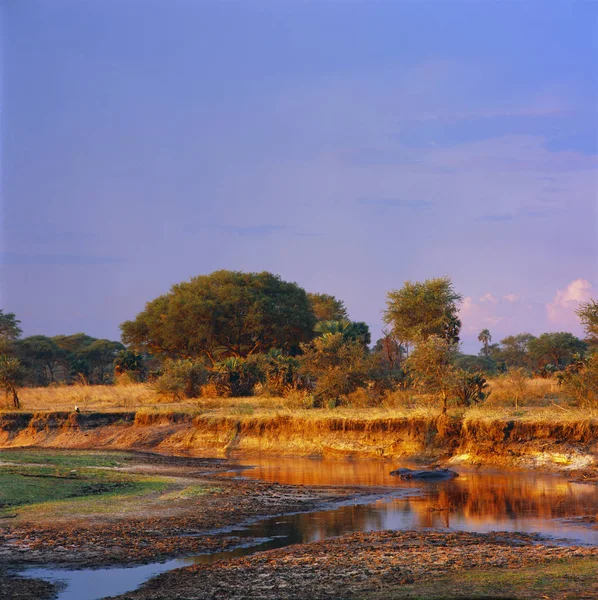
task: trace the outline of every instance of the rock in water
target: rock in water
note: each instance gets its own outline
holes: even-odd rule
[[[435,470],[413,470],[406,468],[400,468],[390,472],[390,475],[399,477],[400,479],[409,480],[413,479],[418,480],[446,480],[458,477],[458,473],[447,469]]]

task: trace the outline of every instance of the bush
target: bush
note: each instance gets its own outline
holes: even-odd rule
[[[480,403],[487,399],[491,393],[486,379],[482,373],[469,373],[465,371],[458,371],[456,378],[454,391],[461,406],[470,407]]]
[[[573,368],[563,374],[564,375],[560,378],[560,382],[566,393],[570,395],[578,405],[584,408],[598,408],[598,354],[594,354],[584,361],[585,364],[574,363]]]
[[[230,397],[244,397],[253,395],[253,390],[257,383],[263,380],[264,375],[263,370],[260,364],[262,362],[260,357],[244,359],[242,358],[232,357],[216,364],[210,378],[212,383],[215,385],[219,396]]]
[[[368,366],[364,346],[358,342],[345,339],[341,333],[327,333],[316,339],[310,344],[302,346],[304,353],[300,360],[300,366],[299,371],[302,385],[313,392],[315,406],[320,407],[331,401],[337,403],[341,399],[357,389],[366,385],[368,377]]]
[[[201,388],[208,380],[208,372],[204,365],[199,361],[187,360],[171,360],[169,359],[165,361],[162,374],[157,378],[153,385],[155,390],[162,396],[172,396],[174,401],[180,400],[184,398],[195,398],[199,396]]]

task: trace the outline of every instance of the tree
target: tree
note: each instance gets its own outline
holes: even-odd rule
[[[455,360],[455,367],[471,374],[480,373],[492,374],[496,372],[497,368],[495,361],[491,358],[487,358],[484,356],[476,355],[458,354]]]
[[[569,332],[556,332],[554,333],[545,333],[529,342],[529,354],[536,368],[542,368],[549,364],[554,365],[557,369],[569,365],[572,361],[575,354],[586,352],[587,345],[581,340]]]
[[[20,320],[16,319],[16,315],[13,313],[4,313],[3,309],[0,309],[0,340],[14,341],[20,337],[22,333],[20,326]]]
[[[443,413],[446,413],[449,394],[454,390],[457,380],[457,374],[453,366],[455,355],[455,346],[450,341],[435,335],[431,335],[427,339],[420,341],[407,359],[407,365],[413,377],[415,386],[426,392],[439,396],[442,401]]]
[[[19,327],[20,321],[16,317],[14,313],[4,313],[2,309],[0,309],[0,354],[5,354],[12,353],[13,346],[13,342],[21,336],[22,332],[21,328]]]
[[[23,383],[25,376],[24,370],[19,360],[5,355],[0,355],[0,388],[5,392],[6,396],[12,396],[12,400],[14,408],[19,409],[20,405],[18,394],[18,389]]]
[[[395,371],[395,366],[399,369],[405,352],[405,350],[401,344],[393,337],[391,333],[384,329],[382,338],[378,339],[372,350],[373,354],[379,354],[385,357],[389,371]]]
[[[488,329],[483,329],[478,336],[478,340],[483,344],[483,349],[482,347],[481,353],[484,357],[489,358],[490,354],[489,349],[489,345],[492,340],[492,337]]]
[[[287,352],[297,351],[300,343],[309,341],[313,336],[313,330],[316,320],[305,291],[295,283],[289,283],[270,273],[244,273],[236,271],[218,271],[208,275],[194,277],[190,281],[174,285],[170,292],[151,301],[134,321],[127,321],[121,325],[123,342],[138,350],[146,350],[153,354],[183,358],[206,357],[214,364],[228,357],[246,357],[253,354],[266,352],[272,348],[279,348]]]
[[[124,349],[119,351],[113,361],[115,373],[117,375],[122,375],[126,373],[132,374],[138,379],[142,377],[145,371],[144,358],[143,356],[131,350]]]
[[[88,346],[85,347],[80,353],[81,358],[87,361],[90,366],[90,377],[95,376],[96,381],[101,384],[106,383],[107,378],[111,376],[113,371],[114,362],[119,353],[125,349],[123,344],[105,339],[98,339]]]
[[[493,344],[489,349],[490,356],[499,364],[503,363],[509,368],[516,367],[529,368],[531,365],[531,359],[529,355],[529,345],[536,338],[531,334],[527,333],[524,333],[512,336],[508,336],[500,341],[500,346],[496,349]]]
[[[587,342],[593,346],[598,345],[598,300],[591,299],[586,303],[581,303],[576,312],[584,328],[587,338]]]
[[[58,369],[64,359],[66,352],[57,345],[52,338],[41,335],[34,335],[15,342],[15,347],[17,355],[21,360],[28,373],[33,383],[37,385],[46,385],[55,381]]]
[[[66,335],[58,335],[51,338],[54,343],[62,350],[59,360],[65,379],[69,380],[82,374],[86,379],[89,378],[91,366],[84,354],[85,349],[98,340],[98,339],[81,332],[76,334]]]
[[[371,333],[368,325],[364,322],[357,322],[351,321],[344,333],[345,339],[358,342],[364,346],[364,348],[368,348],[371,342]]]
[[[348,319],[348,313],[343,301],[338,299],[331,295],[315,293],[308,293],[307,296],[314,314],[318,321],[338,321]]]
[[[338,333],[342,334],[346,340],[357,341],[367,348],[371,342],[371,335],[368,324],[364,322],[353,322],[347,319],[342,319],[337,321],[319,321],[314,328],[314,332],[320,335],[329,335]]]
[[[401,290],[393,290],[387,294],[387,307],[384,313],[384,322],[391,327],[393,336],[402,343],[418,343],[434,336],[447,340],[451,344],[458,344],[461,324],[458,318],[458,303],[462,300],[462,296],[454,291],[452,281],[447,277],[442,277],[419,282],[406,282]]]
[[[303,346],[303,354],[300,358],[300,373],[304,380],[310,383],[313,390],[315,401],[315,406],[323,406],[325,401],[335,403],[342,397],[346,396],[360,387],[364,386],[368,376],[368,366],[363,345],[356,341],[348,340],[340,333],[330,333],[314,339],[311,344]]]

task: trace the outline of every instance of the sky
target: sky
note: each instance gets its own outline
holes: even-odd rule
[[[118,340],[120,323],[135,316],[149,300],[168,291],[172,284],[219,269],[274,272],[312,292],[330,293],[345,301],[352,319],[369,323],[375,340],[380,334],[387,292],[410,282],[448,275],[464,298],[461,308],[463,349],[477,353],[479,330],[488,327],[495,341],[513,333],[567,330],[582,334],[573,310],[598,292],[598,1],[318,0],[0,0],[1,54],[0,131],[1,147],[0,307],[17,314],[26,335],[84,333]]]

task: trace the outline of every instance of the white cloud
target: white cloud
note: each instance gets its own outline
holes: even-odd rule
[[[519,296],[515,294],[511,293],[502,297],[503,300],[509,302],[517,302],[519,299],[520,301],[520,296]]]
[[[575,311],[580,303],[588,301],[592,296],[593,286],[588,280],[579,278],[571,282],[563,289],[557,291],[553,301],[546,305],[546,313],[548,321],[554,326],[565,329],[580,330],[579,321]]]
[[[489,292],[488,292],[482,296],[479,301],[482,302],[487,302],[494,303],[494,304],[498,302],[498,299],[495,297]]]

